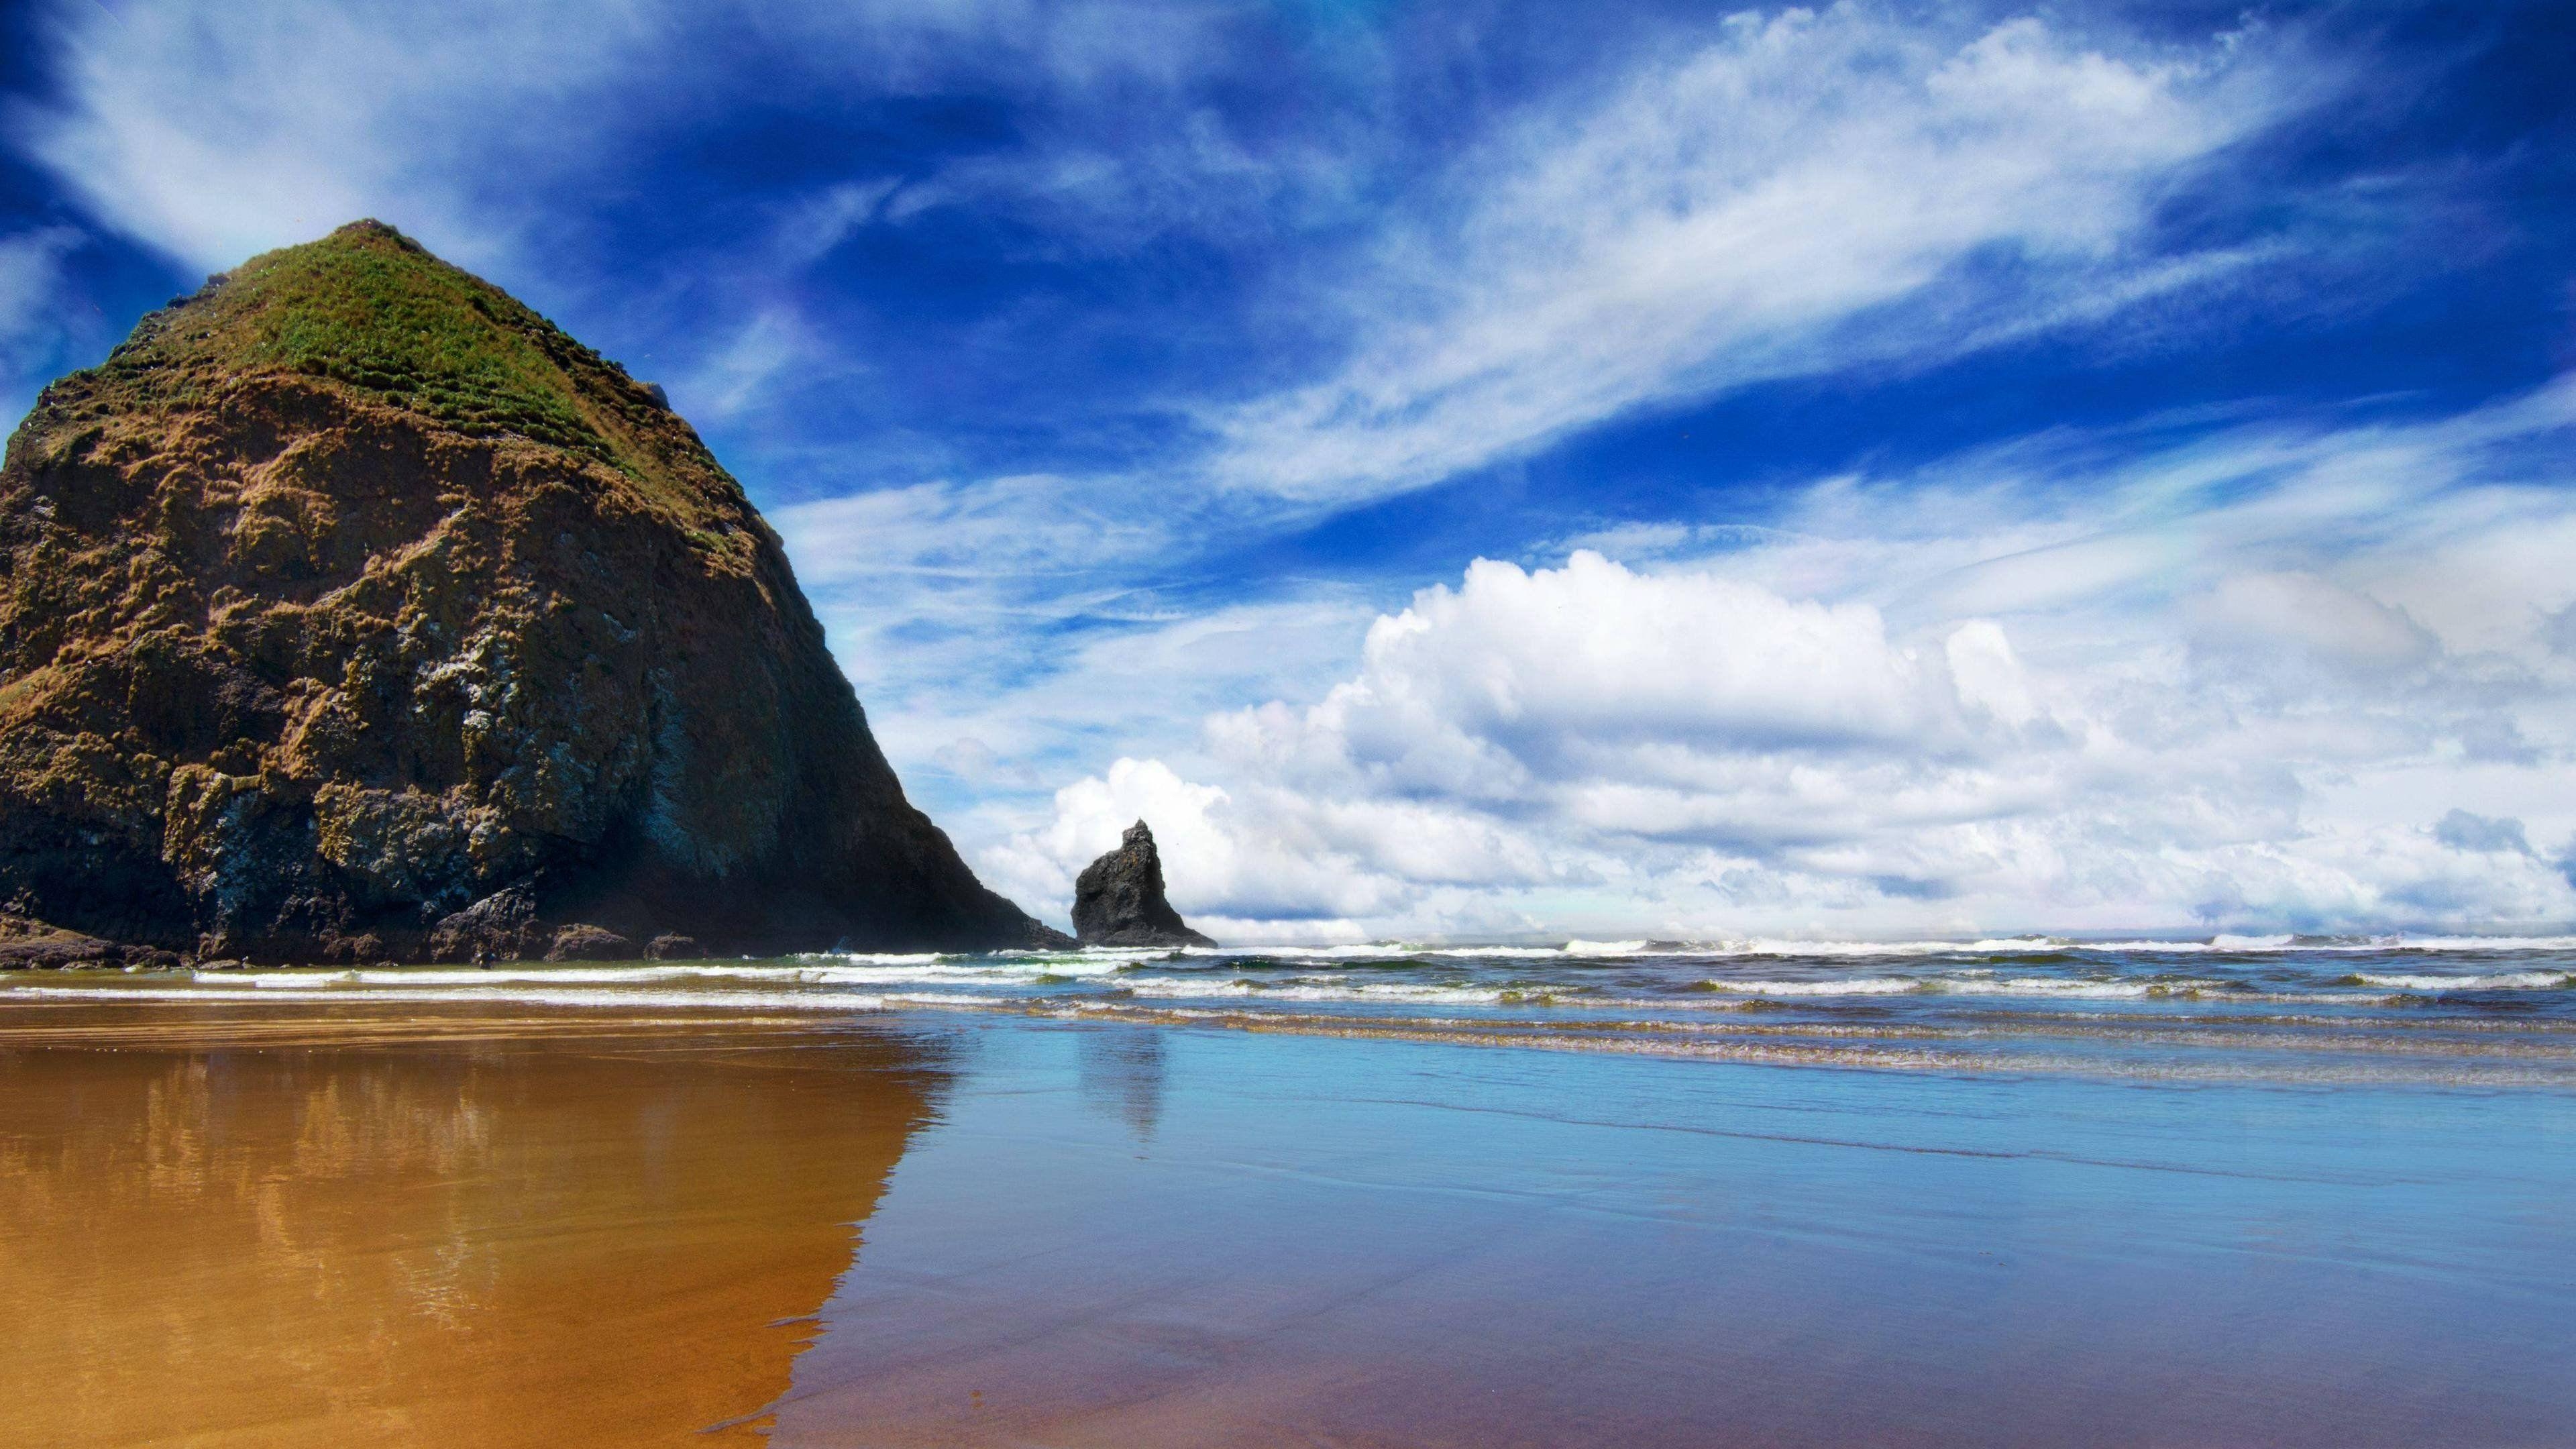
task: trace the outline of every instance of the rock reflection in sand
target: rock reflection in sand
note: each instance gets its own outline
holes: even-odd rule
[[[1113,1023],[1088,1026],[1076,1038],[1078,1093],[1088,1108],[1126,1124],[1140,1147],[1150,1144],[1162,1113],[1166,1074],[1164,1028]]]
[[[0,1029],[0,1416],[18,1442],[625,1444],[758,1438],[760,1409],[779,1394],[891,1171],[946,1080],[931,1053],[890,1033],[777,1024],[478,1009],[275,1013],[122,1007],[17,1011]]]

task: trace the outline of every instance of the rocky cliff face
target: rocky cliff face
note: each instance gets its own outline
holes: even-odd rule
[[[0,909],[117,942],[195,953],[293,960],[410,959],[816,949],[970,949],[1062,941],[974,879],[943,834],[906,801],[767,524],[661,396],[508,297],[377,223],[356,223],[319,242],[264,255],[144,320],[104,365],[54,383],[10,442],[0,477]]]
[[[1140,819],[1124,833],[1120,845],[1088,865],[1077,879],[1073,916],[1078,939],[1082,945],[1123,946],[1216,946],[1216,941],[1188,927],[1166,898],[1158,850],[1147,824]]]

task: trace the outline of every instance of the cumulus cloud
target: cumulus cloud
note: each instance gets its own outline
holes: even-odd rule
[[[2285,646],[2316,660],[2373,673],[2402,668],[2428,658],[2437,647],[2433,636],[2401,609],[2308,574],[2235,574],[2219,582],[2206,610],[2214,648],[2242,641],[2268,653]]]
[[[1323,739],[1333,766],[1349,765],[1397,790],[1500,799],[1521,795],[1536,781],[1582,763],[1566,754],[1658,758],[1709,739],[1776,748],[1842,750],[1889,742],[1936,742],[1959,727],[1943,658],[1892,646],[1874,607],[1785,600],[1766,590],[1711,575],[1644,576],[1583,550],[1558,570],[1530,571],[1486,559],[1471,565],[1459,590],[1437,585],[1370,629],[1359,676],[1292,723],[1258,710],[1232,716],[1217,726],[1220,744],[1242,757],[1306,761]]]
[[[2234,267],[2252,252],[2161,253],[2146,241],[2157,203],[2224,147],[2274,119],[2299,90],[2269,75],[2247,35],[2220,36],[2188,56],[2096,45],[2035,17],[1964,35],[1858,4],[1732,17],[1711,41],[1623,76],[1604,93],[1547,106],[1474,149],[1368,266],[1329,294],[1352,320],[1349,356],[1330,376],[1210,416],[1226,447],[1218,471],[1235,482],[1303,497],[1350,497],[1427,484],[1643,405],[1878,360],[1922,363],[2075,315],[2097,315]]]
[[[1252,935],[1460,933],[1528,928],[1693,935],[2260,925],[2326,929],[2562,919],[2576,913],[2576,890],[2528,841],[2576,832],[2576,670],[2556,644],[2576,578],[2538,563],[2576,524],[2562,469],[2576,413],[2561,385],[2444,421],[2238,431],[2102,461],[2065,438],[1988,451],[1898,479],[1827,479],[1760,531],[1636,530],[1637,563],[1579,546],[1552,567],[1483,559],[1371,625],[1352,674],[1316,698],[1213,713],[1186,773],[1140,759],[1060,792],[1053,820],[986,857],[1031,889],[1064,878],[1128,816],[1175,810],[1223,869],[1174,864],[1175,903]]]
[[[1379,799],[1321,801],[1259,783],[1235,792],[1188,781],[1159,760],[1120,758],[1106,772],[1057,791],[1052,819],[1042,828],[1006,839],[981,854],[977,866],[996,887],[1042,907],[1069,899],[1079,867],[1116,844],[1126,825],[1143,818],[1154,828],[1172,898],[1196,922],[1226,938],[1339,943],[1367,938],[1371,924],[1396,919],[1426,896],[1440,906],[1444,919],[1501,931],[1529,929],[1536,919],[1489,898],[1497,883],[1548,881],[1554,873],[1528,841],[1487,821],[1424,803]]]

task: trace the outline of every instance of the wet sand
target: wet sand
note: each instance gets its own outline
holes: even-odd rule
[[[10,1003],[0,1032],[0,1414],[13,1442],[931,1445],[2564,1445],[2576,1412],[2576,1104],[2566,1092],[2187,1086],[2052,1077],[1802,1068],[930,1012],[799,1017],[686,1010]]]
[[[301,1010],[13,1005],[0,1018],[0,1420],[10,1444],[552,1445],[758,1442],[763,1407],[780,1393],[905,1141],[924,1119],[941,1080],[922,1052],[879,1034],[817,1031],[811,1023],[479,1008]]]
[[[1101,1025],[992,1033],[902,1167],[779,1412],[778,1443],[805,1446],[1052,1445],[2209,1446],[2564,1446],[2576,1421],[2576,1102],[2564,1094],[2118,1084],[2082,1079],[1782,1067]]]

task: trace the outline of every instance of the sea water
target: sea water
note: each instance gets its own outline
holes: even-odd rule
[[[2136,1079],[2564,1088],[2576,1085],[2576,938],[2445,936],[2224,936],[2101,941],[2041,937],[1885,943],[1576,941],[1550,946],[1418,946],[1390,943],[1330,947],[893,955],[828,953],[765,961],[477,968],[270,969],[181,973],[27,975],[6,981],[0,992],[117,992],[133,999],[508,1000],[540,1005],[650,1005],[808,1011],[956,1011],[1772,1063],[1954,1072],[2039,1072]]]

